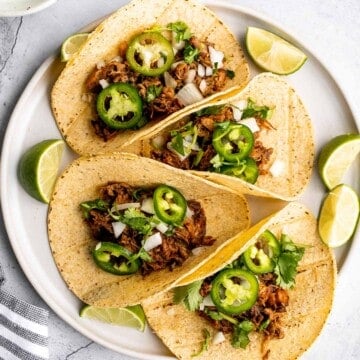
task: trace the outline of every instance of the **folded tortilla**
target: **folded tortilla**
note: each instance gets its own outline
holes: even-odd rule
[[[155,126],[159,125],[161,122],[155,120],[138,130],[128,130],[120,132],[113,138],[106,142],[96,135],[91,125],[94,105],[82,100],[87,91],[85,84],[86,80],[97,64],[103,61],[108,62],[119,54],[119,44],[124,41],[128,41],[136,34],[155,25],[165,25],[171,22],[181,21],[185,22],[196,36],[215,44],[216,48],[224,53],[227,66],[234,71],[234,78],[227,81],[225,91],[235,86],[242,88],[247,84],[249,77],[249,69],[243,52],[236,38],[214,13],[199,3],[188,0],[134,0],[111,15],[94,30],[76,55],[69,61],[54,85],[51,95],[51,106],[59,129],[69,146],[77,153],[83,155],[120,151],[125,144],[129,144]],[[186,109],[186,107],[168,117],[172,118]],[[190,109],[195,105],[189,105]],[[218,96],[216,94],[209,98]]]
[[[274,109],[270,122],[273,129],[266,131],[261,131],[258,139],[267,148],[274,149],[268,165],[269,170],[276,161],[281,173],[274,172],[274,176],[270,171],[266,174],[259,176],[255,184],[251,184],[238,178],[213,172],[191,171],[196,175],[226,186],[240,193],[258,196],[278,198],[283,200],[290,201],[297,199],[304,190],[309,182],[313,166],[314,156],[314,138],[312,122],[302,101],[293,88],[282,77],[268,73],[263,73],[253,78],[245,88],[225,99],[214,99],[203,104],[161,124],[160,128],[154,129],[139,140],[125,148],[127,151],[151,157],[153,139],[167,135],[169,131],[180,127],[186,117],[192,113],[213,105],[231,104],[242,100],[253,99],[256,105],[269,107]]]
[[[262,221],[238,237],[228,242],[211,261],[206,262],[202,267],[178,284],[186,284],[208,276],[220,270],[239,256],[246,248],[254,243],[257,237],[267,229],[277,235],[283,233],[288,234],[294,243],[306,245],[305,253],[299,265],[294,289],[288,291],[289,297],[289,303],[282,319],[284,338],[264,341],[260,333],[250,333],[250,342],[246,349],[234,349],[227,334],[226,340],[218,344],[210,344],[209,349],[195,358],[202,359],[262,359],[269,349],[269,359],[296,359],[309,348],[319,334],[325,323],[332,305],[336,278],[336,264],[332,251],[322,243],[317,233],[316,220],[306,207],[298,203],[291,203],[271,217]],[[213,337],[217,331],[213,329],[209,322],[195,313],[189,311],[181,304],[173,304],[173,291],[157,294],[142,303],[149,324],[164,343],[179,359],[193,359],[192,355],[198,352],[204,341],[203,329],[207,329]]]
[[[187,275],[194,271],[209,257],[230,238],[249,227],[249,209],[245,198],[223,187],[178,170],[167,167],[155,161],[138,157],[132,154],[116,153],[107,156],[103,155],[77,159],[71,163],[57,181],[50,204],[48,216],[48,235],[53,256],[60,273],[71,291],[85,303],[102,307],[119,307],[136,304],[145,298],[173,286]],[[153,272],[144,277],[140,274],[120,276],[110,274],[97,267],[92,257],[91,253],[96,244],[80,210],[80,202],[98,198],[98,189],[109,182],[124,182],[135,187],[150,187],[160,184],[167,184],[180,190],[186,199],[193,199],[200,202],[204,210],[207,221],[207,234],[217,239],[213,245],[203,248],[201,252],[192,255],[180,266],[171,271],[167,269]]]

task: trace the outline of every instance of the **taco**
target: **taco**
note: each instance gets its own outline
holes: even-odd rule
[[[190,171],[197,175],[229,187],[243,194],[279,198],[285,200],[293,200],[299,196],[309,181],[313,165],[314,153],[314,138],[311,120],[300,98],[283,78],[269,73],[262,73],[251,80],[247,87],[230,98],[210,101],[188,111],[175,119],[163,123],[161,127],[150,132],[125,150],[152,158],[177,168]]]
[[[75,295],[85,303],[102,307],[119,307],[136,304],[148,296],[170,287],[196,269],[226,241],[249,226],[249,210],[245,198],[225,188],[178,170],[169,168],[155,161],[123,153],[76,159],[58,179],[50,204],[48,218],[48,233],[50,245],[55,262],[64,280]]]
[[[332,306],[336,274],[335,260],[331,250],[321,242],[316,230],[316,220],[305,206],[298,203],[291,203],[282,210],[251,228],[236,239],[230,241],[219,251],[218,256],[205,264],[202,268],[179,282],[186,285],[151,297],[142,303],[149,324],[164,343],[179,359],[192,359],[196,354],[198,359],[296,359],[314,342],[323,327]]]
[[[196,103],[203,103],[207,97],[215,97],[222,91],[246,86],[249,76],[249,69],[240,45],[226,26],[208,9],[198,3],[186,0],[172,0],[160,1],[134,0],[110,16],[94,30],[79,51],[66,65],[52,89],[51,102],[53,113],[62,135],[73,150],[82,155],[119,151],[124,144],[130,143],[163,120],[170,118]]]

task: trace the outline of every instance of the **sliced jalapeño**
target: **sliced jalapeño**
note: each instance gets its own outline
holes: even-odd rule
[[[245,251],[243,256],[245,263],[249,270],[256,274],[260,274],[265,273],[272,272],[275,266],[275,259],[280,253],[280,245],[277,239],[273,233],[267,230],[261,234],[254,245],[252,245]]]

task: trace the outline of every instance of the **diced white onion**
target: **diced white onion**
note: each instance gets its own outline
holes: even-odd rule
[[[246,109],[247,105],[247,101],[245,100],[240,100],[235,102],[234,103],[233,101],[232,106],[236,107],[241,110],[242,110]]]
[[[249,118],[247,118],[239,121],[239,123],[245,125],[254,133],[260,131],[260,129],[257,123],[255,118],[253,117]]]
[[[203,298],[202,302],[200,304],[200,310],[204,310],[205,306],[215,306],[215,304],[214,304],[210,295],[207,295],[207,296]]]
[[[99,83],[103,89],[107,88],[110,84],[109,83],[106,79],[101,79],[100,78]]]
[[[204,93],[206,91],[207,85],[206,80],[204,79],[202,79],[199,85],[199,88],[202,93]]]
[[[116,56],[110,61],[122,62],[123,60],[123,58],[119,55],[117,56]]]
[[[187,76],[185,80],[185,83],[191,83],[195,80],[196,74],[196,70],[194,69],[190,69],[188,72]]]
[[[156,229],[160,231],[162,233],[164,233],[168,231],[169,227],[166,223],[162,222],[160,222],[160,223],[156,225]]]
[[[162,238],[160,233],[158,232],[150,236],[146,239],[143,247],[145,251],[149,251],[158,246],[162,244]]]
[[[211,67],[207,66],[205,69],[205,76],[212,76],[213,74],[213,69]]]
[[[141,207],[140,209],[144,212],[151,214],[155,214],[153,199],[151,198],[145,198],[142,202]]]
[[[232,106],[233,116],[234,120],[236,121],[240,121],[242,116],[243,111],[236,107]]]
[[[213,338],[212,343],[214,345],[220,344],[221,343],[226,340],[225,336],[223,332],[220,331],[216,333]]]
[[[205,75],[205,67],[201,64],[199,62],[197,72],[199,77],[204,77]]]
[[[190,141],[185,140],[187,139],[183,139],[183,145],[185,149],[190,150],[200,151],[201,149],[197,143],[195,142],[193,145],[192,140]]]
[[[134,202],[132,203],[128,203],[116,204],[115,206],[116,210],[124,210],[130,208],[140,208],[141,204],[138,202]]]
[[[157,65],[159,68],[163,66],[164,66],[165,62],[164,58],[162,57],[160,57],[157,61]]]
[[[165,84],[167,87],[176,88],[177,84],[177,81],[167,72],[164,73],[164,78]]]
[[[210,60],[213,66],[219,69],[223,67],[223,65],[224,53],[215,49],[211,46],[208,47],[209,52]]]
[[[117,238],[121,235],[124,230],[126,226],[127,225],[119,221],[115,222],[112,222],[112,226],[114,233],[115,238]]]
[[[159,135],[151,139],[151,144],[154,148],[158,150],[163,148],[164,145],[166,140],[165,136],[161,135]]]
[[[283,161],[276,159],[273,163],[269,170],[269,171],[273,177],[279,177],[283,175],[285,171],[285,164]]]
[[[102,60],[102,61],[97,62],[96,64],[96,68],[99,69],[100,69],[105,66],[105,61]]]
[[[204,250],[204,247],[198,247],[191,250],[191,251],[194,256],[200,255]]]
[[[167,145],[167,149],[169,150],[179,157],[180,161],[183,161],[190,155],[188,154],[183,155],[176,151],[172,146],[171,142],[168,142]]]
[[[176,61],[178,62],[174,62],[171,66],[171,70],[177,69],[175,68],[180,64],[186,63],[183,61]]]
[[[178,41],[176,41],[176,35],[178,35],[174,32],[172,32],[172,45],[174,49],[179,50],[183,49],[185,46],[185,42],[184,40]]]
[[[194,83],[189,83],[180,89],[176,96],[181,104],[185,106],[187,106],[195,103],[202,100],[204,98],[203,96],[197,87]]]
[[[188,207],[187,206],[186,215],[187,218],[191,218],[194,214],[193,210]]]

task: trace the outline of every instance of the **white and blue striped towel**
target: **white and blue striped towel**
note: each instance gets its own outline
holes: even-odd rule
[[[40,308],[18,299],[12,295],[0,289],[0,359],[5,360],[40,360],[49,359],[48,342],[48,311]],[[4,282],[4,278],[0,265],[0,286]]]

